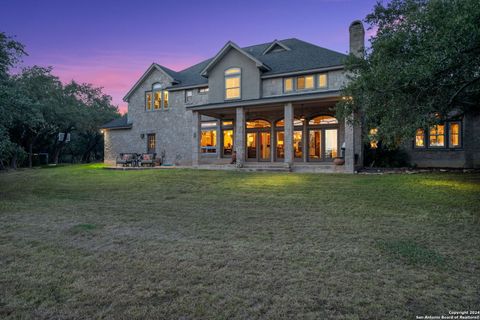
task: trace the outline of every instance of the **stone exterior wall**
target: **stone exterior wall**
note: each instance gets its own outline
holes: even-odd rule
[[[139,153],[146,152],[147,148],[147,134],[156,133],[156,148],[157,158],[165,154],[164,163],[182,165],[190,165],[192,160],[191,153],[191,112],[186,110],[184,99],[184,91],[178,91],[170,92],[169,97],[169,106],[167,110],[145,111],[145,92],[151,90],[154,83],[163,83],[165,86],[170,85],[170,79],[162,72],[155,69],[133,93],[130,97],[128,103],[128,123],[132,124],[132,128],[125,130],[106,130],[105,137],[105,161],[110,162],[114,161],[117,155],[122,152],[132,152]],[[194,89],[194,97],[198,102],[206,100],[203,96],[199,98],[198,91]]]

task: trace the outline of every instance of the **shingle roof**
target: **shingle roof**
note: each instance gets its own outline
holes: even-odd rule
[[[127,123],[127,116],[122,116],[122,117],[115,119],[101,126],[101,129],[114,129],[127,128],[131,128],[132,125]]]
[[[339,66],[343,65],[346,55],[341,53],[326,49],[304,41],[294,38],[277,41],[292,49],[284,51],[271,51],[267,54],[263,54],[268,47],[272,45],[272,42],[255,45],[242,48],[245,51],[263,63],[271,69],[261,75],[272,75],[293,72],[297,72]],[[201,71],[206,67],[213,58],[210,58],[184,70],[177,72],[170,70],[166,70],[169,74],[179,82],[170,88],[178,88],[182,87],[195,86],[208,83],[208,79],[200,75]]]

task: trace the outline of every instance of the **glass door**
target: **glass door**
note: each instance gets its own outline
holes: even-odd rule
[[[312,160],[321,160],[322,158],[322,130],[318,129],[314,129],[316,130],[309,130],[309,159]]]
[[[338,156],[338,143],[337,139],[338,135],[338,130],[336,129],[326,129],[325,132],[325,159],[332,159]]]
[[[271,135],[270,132],[260,132],[259,137],[259,148],[260,146],[259,155],[259,161],[270,161],[270,151],[271,153],[270,139]]]
[[[255,132],[251,132],[247,133],[247,159],[257,159],[257,133]]]

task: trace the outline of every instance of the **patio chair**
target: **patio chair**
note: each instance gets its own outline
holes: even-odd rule
[[[128,166],[132,166],[134,159],[134,155],[130,153],[120,153],[119,157],[116,158],[116,167],[119,163],[120,164],[125,167]]]
[[[141,166],[147,165],[148,166],[154,167],[156,162],[156,153],[144,153],[140,156],[140,160]]]

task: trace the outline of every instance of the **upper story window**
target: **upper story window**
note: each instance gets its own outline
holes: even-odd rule
[[[306,76],[301,76],[297,77],[297,89],[300,90],[313,89],[314,87],[314,76],[312,75],[308,75]]]
[[[152,92],[146,92],[145,95],[145,109],[146,111],[150,111],[151,110],[152,102]]]
[[[326,73],[324,74],[319,74],[318,77],[318,87],[321,88],[327,88],[328,86],[327,75]]]
[[[152,86],[152,91],[149,91],[145,93],[145,110],[148,111],[156,110],[167,109],[168,107],[168,91],[164,90],[162,85],[158,83],[157,83]],[[153,101],[153,105],[152,107],[152,103]]]
[[[207,87],[203,87],[205,88],[199,88],[198,90],[199,94],[204,94],[209,92],[209,88]]]
[[[188,104],[192,103],[193,101],[193,90],[186,90],[185,93],[185,103]]]
[[[290,92],[294,90],[294,79],[292,78],[285,78],[284,81],[284,92]]]
[[[225,99],[239,99],[241,96],[241,69],[239,68],[230,68],[225,71]]]

